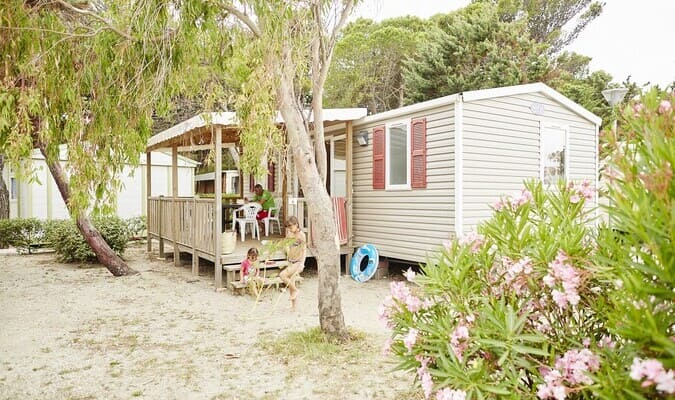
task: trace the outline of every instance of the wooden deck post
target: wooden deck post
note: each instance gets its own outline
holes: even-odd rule
[[[284,168],[280,170],[282,171],[282,209],[280,217],[281,219],[281,225],[285,227],[285,221],[287,221],[289,215],[288,212],[288,173],[290,169],[290,163],[288,155],[288,151],[282,156],[286,157],[280,165],[284,165]],[[287,145],[288,137],[285,130],[283,132],[284,140]],[[285,237],[285,233],[283,230],[281,233]]]
[[[163,195],[160,195],[159,198],[157,216],[158,214],[158,226],[159,248],[159,253],[158,257],[161,259],[165,259],[164,246],[164,236],[163,238],[164,230],[163,228],[164,224],[163,215],[164,203],[165,203]]]
[[[172,212],[173,216],[172,231],[174,262],[174,266],[180,266],[180,251],[177,243],[179,235],[179,205],[177,200],[178,194],[178,148],[175,144],[172,148]]]
[[[353,199],[353,125],[352,121],[347,121],[346,126],[346,203],[347,233],[348,241],[347,245],[349,253],[346,255],[345,266],[345,274],[349,275],[349,259],[353,250],[353,209],[352,205]]]
[[[146,220],[147,242],[147,251],[148,253],[152,252],[152,239],[149,228],[151,223],[150,218],[150,208],[151,186],[151,152],[147,151],[146,154]]]
[[[192,205],[192,211],[191,215],[192,217],[191,225],[192,243],[192,275],[199,275],[199,258],[197,254],[196,244],[197,242],[197,206],[196,197],[193,196]]]
[[[353,190],[353,128],[352,121],[347,121],[346,124],[346,211],[347,223],[348,245],[351,254],[353,235],[353,214],[352,210]]]
[[[222,126],[218,125],[215,128],[215,161],[214,184],[215,218],[214,241],[215,239],[214,248],[215,253],[214,258],[215,281],[216,288],[223,288],[223,267],[221,262],[222,244],[221,240],[222,232]]]

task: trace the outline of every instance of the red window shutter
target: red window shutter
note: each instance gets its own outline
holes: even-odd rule
[[[374,128],[373,133],[373,189],[385,189],[385,160],[385,126],[379,126]]]
[[[249,191],[252,192],[254,191],[255,183],[255,178],[253,174],[251,173],[249,177]]]
[[[411,182],[411,188],[426,188],[427,181],[426,176],[426,118],[420,118],[411,120]]]
[[[275,163],[270,161],[268,164],[267,188],[268,191],[273,192],[275,191],[275,174],[276,170],[275,167]]]

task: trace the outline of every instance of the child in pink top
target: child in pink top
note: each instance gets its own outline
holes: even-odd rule
[[[257,248],[253,247],[248,250],[247,254],[247,258],[242,261],[241,266],[240,275],[241,273],[241,279],[245,284],[249,279],[249,275],[257,275],[257,270],[256,266],[258,255],[259,254]]]

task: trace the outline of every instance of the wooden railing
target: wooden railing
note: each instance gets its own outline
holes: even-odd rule
[[[209,199],[163,197],[150,197],[148,210],[147,221],[148,232],[159,239],[166,239],[181,245],[199,250],[210,254],[214,253],[214,201]],[[177,219],[173,217],[175,210]]]
[[[160,249],[163,249],[163,240],[168,240],[182,246],[213,255],[215,251],[214,235],[215,229],[214,219],[215,211],[213,199],[203,199],[188,197],[173,198],[160,196],[149,198],[147,220],[147,225],[149,234],[160,240]],[[300,225],[300,229],[305,232],[311,241],[311,229],[307,204],[305,198],[288,198],[284,214],[285,218],[296,215]]]

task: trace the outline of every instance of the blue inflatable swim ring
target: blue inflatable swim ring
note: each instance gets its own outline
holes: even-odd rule
[[[379,257],[377,249],[372,244],[366,244],[356,250],[351,260],[350,267],[350,272],[353,279],[358,282],[362,283],[372,278],[376,271],[379,261]],[[360,269],[365,259],[366,261],[366,265],[364,269]]]

